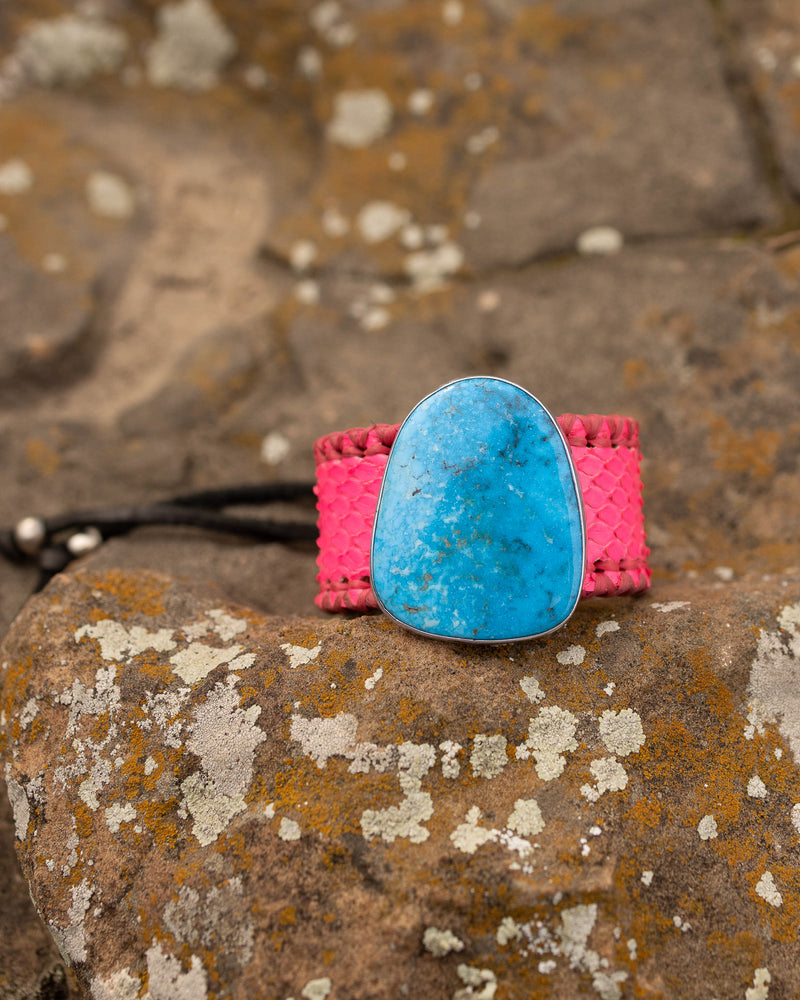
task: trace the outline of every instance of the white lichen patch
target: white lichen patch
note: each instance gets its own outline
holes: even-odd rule
[[[213,647],[201,642],[192,642],[188,647],[171,656],[169,661],[173,672],[187,684],[194,685],[198,683],[217,667],[223,664],[229,664],[233,669],[233,662],[239,658],[243,651],[243,646],[235,645],[223,648]],[[250,665],[254,659],[254,654],[244,654],[252,658],[246,665]]]
[[[652,884],[654,873],[652,870],[646,870],[642,872],[640,880],[644,885],[648,887]]]
[[[78,86],[98,73],[110,73],[119,68],[128,47],[128,41],[124,32],[99,17],[68,14],[60,17],[31,23],[20,38],[16,54],[26,74],[41,86]]]
[[[129,660],[150,649],[159,652],[168,651],[176,647],[171,629],[161,629],[155,632],[150,632],[139,626],[126,627],[122,624],[111,619],[102,619],[96,623],[84,625],[75,632],[75,639],[78,643],[84,638],[94,639],[98,642],[102,658],[108,661],[118,661]]]
[[[180,786],[183,797],[183,805],[193,817],[193,834],[202,846],[206,846],[216,840],[234,817],[244,811],[247,807],[244,796],[239,793],[229,795],[219,793],[211,780],[206,778],[198,771],[184,779]]]
[[[366,690],[373,690],[378,682],[383,676],[383,668],[378,667],[371,676],[365,679],[364,686]]]
[[[335,756],[348,756],[354,752],[357,724],[356,717],[348,713],[340,713],[331,718],[316,718],[308,719],[296,714],[292,716],[290,736],[292,740],[300,743],[303,753],[315,760],[320,769],[325,767],[328,759]]]
[[[626,756],[639,751],[645,741],[645,737],[640,716],[631,709],[623,709],[618,712],[607,710],[602,713],[599,720],[599,727],[601,739],[609,751],[620,756]]]
[[[404,270],[417,292],[424,294],[442,289],[446,283],[446,279],[457,273],[462,267],[464,260],[464,253],[461,247],[450,240],[434,248],[418,250],[407,255],[404,262]]]
[[[112,834],[118,833],[123,822],[129,823],[135,820],[137,815],[136,809],[130,802],[123,805],[116,803],[104,809],[106,823],[109,830]]]
[[[595,925],[598,909],[596,904],[582,904],[560,911],[561,926],[557,931],[562,953],[569,961],[570,967],[574,969],[588,967],[586,971],[593,971],[600,963],[594,961],[596,953],[589,952],[587,948],[589,937]]]
[[[523,936],[523,931],[512,917],[508,916],[502,919],[496,933],[496,940],[499,946],[503,947],[513,942],[521,940]]]
[[[624,243],[624,238],[618,230],[609,226],[597,226],[586,230],[579,235],[576,244],[576,248],[581,255],[612,255],[620,252]]]
[[[768,792],[765,784],[761,778],[757,775],[754,775],[749,779],[747,787],[747,793],[749,797],[763,799],[767,797]]]
[[[580,645],[570,645],[567,649],[560,651],[556,654],[556,658],[559,663],[563,665],[579,665],[584,662],[586,655],[586,651],[584,647]]]
[[[140,981],[132,976],[127,968],[123,968],[102,979],[94,978],[91,982],[90,987],[92,1000],[136,1000],[139,996],[141,985]]]
[[[288,842],[298,840],[302,837],[302,832],[299,823],[284,816],[279,824],[278,836],[283,840]]]
[[[704,841],[717,838],[718,834],[718,828],[717,823],[713,815],[708,814],[703,817],[698,824],[697,830],[700,839]]]
[[[473,806],[467,812],[464,823],[460,824],[450,835],[450,839],[457,849],[468,854],[473,854],[480,847],[486,843],[493,842],[496,838],[497,831],[479,826],[481,811],[478,806]]]
[[[748,735],[752,738],[755,732],[763,733],[765,724],[777,724],[779,731],[789,746],[796,762],[800,764],[800,621],[800,602],[782,608],[778,615],[779,631],[760,630],[755,657],[751,670],[748,692],[750,704],[749,719],[752,729]]]
[[[174,749],[179,749],[182,745],[182,733],[183,725],[182,710],[190,693],[191,688],[179,688],[159,692],[155,695],[147,691],[143,709],[158,729],[165,745]],[[146,722],[141,725],[143,729],[150,728]]]
[[[527,698],[533,703],[537,703],[543,700],[547,696],[541,687],[538,678],[532,676],[526,676],[520,679],[520,687]]]
[[[460,772],[460,765],[455,756],[464,748],[456,742],[447,740],[439,744],[439,748],[442,752],[441,764],[442,776],[446,778],[456,778]]]
[[[195,720],[189,727],[187,749],[199,758],[202,771],[189,776],[181,785],[188,808],[195,820],[193,832],[201,844],[206,845],[217,838],[233,816],[245,809],[244,795],[252,779],[256,747],[266,739],[266,735],[255,723],[262,710],[257,704],[245,709],[240,708],[235,676],[229,675],[225,682],[218,682],[203,703],[195,709]]]
[[[389,844],[399,837],[408,839],[413,843],[421,843],[429,837],[429,832],[422,824],[433,816],[433,801],[431,795],[421,789],[422,780],[429,772],[436,760],[435,750],[431,745],[406,742],[399,745],[397,766],[400,785],[405,797],[399,804],[379,810],[364,809],[361,819],[362,834],[368,839],[379,837]]]
[[[69,716],[66,728],[66,736],[73,736],[77,731],[80,721],[84,715],[96,717],[106,713],[113,718],[121,700],[121,691],[115,682],[117,671],[116,665],[105,668],[99,668],[95,675],[95,686],[89,689],[77,678],[73,681],[72,686],[61,693],[58,697],[59,702],[70,707]]]
[[[34,175],[26,161],[16,157],[0,164],[0,195],[17,195],[25,193],[34,185]]]
[[[790,819],[797,833],[800,835],[800,803],[794,804],[790,812]]]
[[[517,751],[517,758],[524,759],[527,754],[532,752],[535,760],[537,776],[544,781],[555,780],[563,771],[567,761],[563,755],[578,748],[575,736],[577,728],[577,718],[568,711],[556,706],[549,706],[539,710],[537,716],[531,719],[528,732],[528,739]]]
[[[473,748],[470,758],[474,776],[490,779],[495,777],[501,773],[509,761],[506,753],[507,743],[505,736],[498,734],[493,735],[479,734],[474,737]]]
[[[459,824],[449,837],[451,841],[457,849],[467,854],[474,854],[478,848],[488,843],[497,843],[509,850],[517,853],[522,857],[529,855],[533,849],[530,841],[519,835],[507,824],[507,829],[486,828],[479,825],[482,813],[478,806],[473,806],[468,810],[463,823]],[[533,822],[532,811],[523,808],[520,815],[520,821],[526,820]]]
[[[236,40],[227,28],[209,0],[183,0],[161,6],[157,12],[158,36],[146,53],[146,66],[148,82],[155,87],[173,87],[192,93],[207,91],[217,85],[222,69],[235,53],[237,48]]]
[[[93,812],[99,808],[98,794],[106,784],[110,783],[112,768],[112,761],[103,757],[96,757],[88,776],[78,787],[79,796]]]
[[[211,609],[205,613],[212,621],[212,629],[219,637],[222,641],[227,642],[246,631],[248,624],[245,620],[236,618],[228,614],[221,609]]]
[[[71,888],[71,904],[67,912],[67,916],[69,923],[65,926],[59,926],[53,921],[49,921],[49,928],[62,954],[69,963],[85,961],[87,956],[86,946],[87,942],[85,926],[85,919],[91,903],[91,899],[95,890],[88,880],[84,878],[79,884]]]
[[[347,90],[339,93],[334,98],[333,116],[327,128],[328,140],[351,149],[365,148],[387,134],[391,126],[393,115],[393,109],[390,99],[384,91],[379,89]]]
[[[420,116],[427,114],[432,110],[435,102],[435,95],[434,91],[428,88],[418,88],[411,92],[408,97],[406,104],[408,111],[412,114]]]
[[[322,648],[321,643],[309,648],[289,643],[283,643],[280,647],[288,657],[290,669],[293,669],[311,662],[317,658]]]
[[[377,244],[390,238],[409,222],[410,214],[408,210],[388,200],[375,200],[364,205],[358,214],[356,222],[361,237],[368,244]]]
[[[434,927],[427,927],[423,935],[423,945],[428,952],[436,957],[442,957],[454,951],[458,952],[464,949],[464,942],[460,939],[450,930],[444,930]]]
[[[398,805],[379,810],[366,809],[362,814],[361,821],[362,833],[366,839],[382,838],[384,842],[391,843],[398,838],[405,838],[414,843],[421,843],[429,837],[429,832],[422,824],[433,816],[433,801],[430,794],[422,791],[407,793],[405,798]]]
[[[313,241],[306,239],[302,239],[293,243],[289,251],[289,263],[293,271],[299,274],[306,272],[316,261],[318,254],[318,247]]]
[[[330,205],[324,211],[320,219],[320,223],[325,234],[334,239],[340,238],[347,234],[350,230],[350,223],[348,219],[336,205]]]
[[[514,804],[514,808],[508,818],[507,825],[509,829],[523,837],[533,836],[539,833],[544,829],[545,825],[539,805],[535,799],[517,799]]]
[[[18,717],[20,728],[23,732],[29,726],[38,713],[39,708],[35,698],[30,698],[25,704]]]
[[[196,955],[192,954],[189,969],[184,972],[182,960],[163,951],[160,944],[154,944],[146,952],[148,979],[148,991],[142,1000],[206,1000],[207,994],[206,974],[201,961]]]
[[[14,816],[15,832],[16,837],[21,841],[25,840],[30,819],[30,804],[25,789],[11,774],[11,763],[5,763],[5,776],[7,792]]]
[[[618,622],[614,620],[607,620],[598,624],[595,629],[595,633],[598,639],[599,638],[608,633],[621,630]]]
[[[476,968],[460,963],[457,967],[457,974],[465,986],[454,993],[453,1000],[492,1000],[497,990],[497,979],[493,970]]]
[[[449,27],[454,27],[458,25],[463,21],[464,13],[464,6],[461,0],[445,0],[441,8],[442,21]]]
[[[655,602],[650,605],[650,609],[663,613],[670,613],[690,606],[690,602],[686,601],[671,601],[669,602]]]
[[[771,975],[768,969],[762,967],[755,970],[754,975],[753,986],[746,989],[745,994],[745,1000],[768,1000],[769,992],[769,985],[771,982]]]
[[[595,780],[595,787],[588,784],[582,785],[580,790],[582,795],[589,801],[594,802],[605,792],[622,790],[627,786],[628,776],[623,766],[613,756],[594,760],[590,764],[590,770]]]
[[[328,977],[321,977],[308,981],[301,991],[301,996],[307,1000],[326,1000],[330,993],[333,987],[332,980]]]
[[[133,190],[126,180],[118,175],[108,171],[98,170],[92,172],[87,179],[85,188],[87,201],[91,211],[104,218],[122,220],[130,218],[134,213],[136,206],[136,198]]]
[[[183,884],[177,887],[163,911],[163,924],[176,941],[191,950],[224,950],[226,961],[234,963],[242,969],[252,960],[255,932],[253,917],[249,910],[241,878],[236,876],[200,892],[191,885]]]
[[[782,905],[783,901],[782,896],[775,883],[774,878],[771,872],[766,870],[754,887],[757,894],[773,907],[778,907]]]

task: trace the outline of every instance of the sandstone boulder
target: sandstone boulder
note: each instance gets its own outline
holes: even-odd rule
[[[272,618],[226,602],[220,594],[155,574],[86,571],[57,578],[20,616],[3,646],[3,731],[18,853],[36,905],[89,998],[381,998],[680,997],[794,996],[800,988],[796,939],[800,900],[800,580],[787,578],[663,586],[649,598],[584,603],[566,628],[542,641],[491,648],[438,643],[403,632],[381,616],[324,620]]]

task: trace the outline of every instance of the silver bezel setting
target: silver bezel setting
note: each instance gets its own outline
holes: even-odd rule
[[[414,412],[431,397],[449,386],[461,383],[488,379],[511,386],[519,390],[536,402],[548,417],[563,441],[577,501],[581,530],[581,563],[585,570],[587,545],[585,512],[581,487],[569,445],[558,422],[549,409],[535,395],[511,380],[485,375],[476,375],[452,380],[440,386],[418,401],[398,428],[398,437]],[[458,636],[449,636],[417,628],[397,618],[384,604],[373,583],[372,588],[379,607],[389,617],[404,629],[425,637],[438,640],[476,645],[499,645],[527,641],[545,637],[563,628],[574,614],[581,597],[581,587],[569,612],[559,624],[544,631],[525,636],[491,639],[476,639]],[[374,559],[375,529],[383,496],[386,474],[385,470],[376,506],[370,549],[370,568]],[[387,461],[387,471],[391,460],[391,451]]]

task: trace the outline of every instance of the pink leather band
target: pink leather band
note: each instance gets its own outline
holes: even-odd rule
[[[583,496],[587,535],[587,562],[582,597],[634,594],[646,590],[651,581],[644,527],[638,424],[627,417],[565,414],[557,419],[571,450]],[[383,425],[329,434],[315,442],[316,484],[319,535],[318,578],[320,591],[314,602],[325,611],[369,611],[378,607],[369,582],[369,556],[374,515],[387,458],[400,425]]]

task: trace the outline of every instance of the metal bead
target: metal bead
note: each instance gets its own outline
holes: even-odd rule
[[[42,519],[33,516],[29,516],[20,520],[14,528],[14,541],[18,548],[27,555],[36,555],[42,547],[46,538],[46,526]]]
[[[84,531],[73,534],[66,542],[67,548],[70,553],[73,557],[81,557],[93,551],[99,547],[103,540],[101,533],[96,527],[87,527]]]

